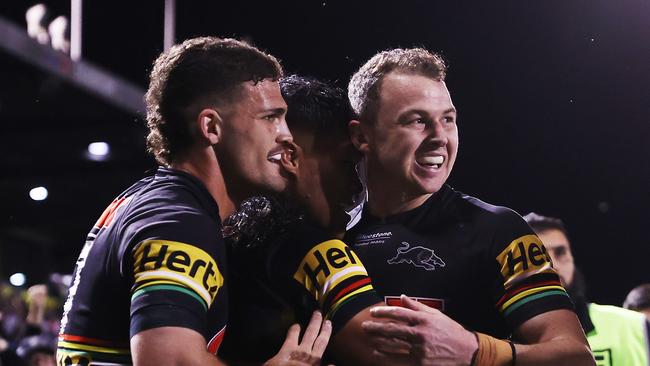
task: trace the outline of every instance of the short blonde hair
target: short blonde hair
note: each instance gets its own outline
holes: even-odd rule
[[[448,67],[440,55],[429,51],[423,48],[414,48],[406,49],[396,48],[378,53],[369,60],[352,76],[348,88],[348,96],[353,110],[358,118],[362,121],[373,122],[376,117],[380,92],[381,83],[384,77],[392,72],[420,75],[431,78],[437,81],[444,81]]]

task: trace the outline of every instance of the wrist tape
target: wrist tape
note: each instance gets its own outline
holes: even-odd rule
[[[516,351],[513,343],[509,341],[498,339],[482,333],[474,332],[477,338],[478,344],[478,348],[472,358],[471,366],[514,366],[516,359]]]

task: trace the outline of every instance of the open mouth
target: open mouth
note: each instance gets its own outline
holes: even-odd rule
[[[440,169],[445,160],[444,156],[443,156],[437,155],[439,156],[423,156],[416,159],[416,162],[420,165],[424,167],[427,167],[435,169]]]
[[[288,145],[279,145],[270,151],[267,156],[267,160],[274,163],[278,163],[281,162],[283,154],[290,154],[292,150],[292,148]]]
[[[273,163],[280,164],[285,157],[287,161],[292,161],[295,159],[296,152],[298,147],[295,143],[291,142],[285,142],[270,151],[267,156],[267,160]]]
[[[267,156],[267,160],[274,163],[280,162],[282,157],[282,152],[278,152],[278,153],[271,154]]]

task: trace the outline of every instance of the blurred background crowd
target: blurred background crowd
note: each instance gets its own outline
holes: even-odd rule
[[[55,355],[57,338],[64,300],[67,295],[67,289],[70,282],[70,275],[55,274],[51,274],[48,282],[27,287],[21,284],[21,276],[14,276],[11,283],[6,281],[0,282],[0,361],[2,365],[17,365],[50,366],[55,365]]]

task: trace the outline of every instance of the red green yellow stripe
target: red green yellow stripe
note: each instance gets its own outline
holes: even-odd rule
[[[556,290],[546,291],[528,296],[513,304],[503,311],[505,317],[509,316],[515,310],[531,301],[533,301],[544,297],[560,295],[564,296],[568,296],[566,292],[562,289],[563,290]]]

